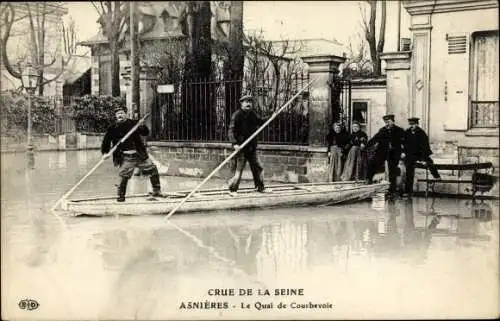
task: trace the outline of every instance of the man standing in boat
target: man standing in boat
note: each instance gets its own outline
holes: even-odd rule
[[[398,169],[399,160],[405,158],[404,148],[405,130],[395,124],[393,114],[384,115],[383,117],[385,124],[367,143],[367,147],[374,146],[375,150],[374,155],[369,160],[367,172],[367,180],[370,185],[377,170],[377,169],[384,166],[385,161],[387,161],[388,167],[389,183],[390,181],[389,193],[390,197],[393,197],[396,191],[396,180],[399,173],[399,167]]]
[[[240,99],[241,108],[234,112],[231,118],[228,134],[234,149],[238,149],[244,142],[264,124],[267,119],[259,117],[253,108],[253,97],[250,95],[244,95]],[[257,158],[257,137],[254,137],[236,156],[236,167],[234,175],[229,182],[229,190],[233,193],[238,190],[241,178],[247,160],[252,173],[255,186],[258,192],[265,192],[265,188],[262,173],[263,169]]]
[[[419,118],[413,117],[408,119],[409,127],[406,131],[405,149],[406,153],[405,163],[406,169],[405,196],[411,197],[413,192],[414,177],[415,171],[415,164],[418,160],[424,162],[428,167],[430,172],[435,179],[440,179],[440,176],[430,156],[432,153],[429,142],[429,139],[425,131],[418,126],[419,122]]]
[[[150,133],[148,127],[144,125],[140,125],[135,132],[134,132],[122,143],[118,147],[113,153],[113,162],[115,166],[120,168],[119,173],[120,180],[117,186],[118,202],[124,202],[128,182],[134,172],[135,168],[139,168],[142,175],[149,175],[153,190],[152,196],[161,196],[161,188],[158,170],[155,164],[150,160],[141,136],[146,136]],[[119,107],[115,109],[116,123],[108,127],[101,145],[101,151],[104,159],[110,158],[108,154],[112,146],[114,146],[137,124],[137,120],[128,119],[126,113],[126,107]]]

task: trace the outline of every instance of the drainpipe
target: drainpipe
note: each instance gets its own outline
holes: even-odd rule
[[[430,107],[431,102],[430,95],[431,81],[431,77],[432,55],[432,43],[431,38],[432,40],[431,34],[432,30],[431,28],[429,31],[429,39],[428,56],[429,62],[428,66],[429,70],[427,79],[428,81],[428,85],[429,91],[427,94],[427,120],[426,118],[427,126],[427,134],[430,139],[430,132],[431,128],[430,123],[430,115],[431,105]],[[434,0],[432,7],[432,9],[429,15],[429,23],[432,29],[432,17],[432,16],[435,10],[435,5],[436,7],[437,0]]]
[[[399,0],[397,2],[398,7],[398,11],[397,28],[397,52],[399,52],[401,48],[400,47],[401,39],[400,35],[401,27],[401,1]]]

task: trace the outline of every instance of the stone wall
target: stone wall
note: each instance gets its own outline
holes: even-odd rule
[[[480,147],[472,148],[474,147],[468,147],[466,148],[460,148],[458,152],[458,156],[460,163],[483,162],[492,162],[495,167],[497,168],[496,175],[498,175],[499,161],[499,149],[496,149]]]
[[[258,157],[264,168],[264,177],[266,181],[285,182],[319,182],[326,180],[327,162],[326,148],[320,147],[277,145],[259,145],[258,150]],[[150,153],[153,159],[159,166],[160,172],[164,175],[206,177],[234,151],[229,143],[206,143],[148,142]],[[227,178],[231,177],[233,161],[229,161],[214,177]],[[243,179],[252,179],[251,173],[247,165],[243,174]]]

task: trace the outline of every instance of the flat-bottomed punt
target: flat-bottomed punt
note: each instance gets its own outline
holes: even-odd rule
[[[193,194],[176,212],[180,213],[260,208],[309,206],[314,205],[331,205],[348,202],[365,200],[377,194],[386,192],[388,188],[388,182],[382,182],[369,185],[362,181],[318,183],[288,184],[269,186],[266,193],[260,193],[252,188],[241,188],[236,195],[231,195],[227,189],[211,189],[201,190]],[[125,202],[116,202],[116,196],[82,199],[66,200],[62,202],[62,207],[68,215],[76,216],[81,215],[103,216],[110,215],[142,215],[167,214],[181,202],[191,191],[165,192],[162,197],[155,197],[145,194],[128,196]]]

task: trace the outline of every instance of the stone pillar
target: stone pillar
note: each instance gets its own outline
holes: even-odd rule
[[[156,70],[155,68],[147,67],[141,67],[140,76],[140,117],[142,117],[149,112],[152,114],[156,96],[155,89],[156,91],[156,75],[155,77]],[[145,123],[151,131],[152,128],[152,115],[146,119]]]
[[[410,112],[415,116],[421,118],[420,125],[430,136],[430,117],[429,113],[430,99],[430,84],[431,40],[431,31],[432,29],[430,15],[412,16],[412,25],[410,28],[412,35],[413,53],[411,71],[411,97]]]
[[[303,62],[308,63],[311,80],[318,78],[309,88],[310,97],[309,112],[309,146],[318,147],[325,147],[325,137],[328,131],[328,127],[331,121],[331,109],[332,89],[330,85],[334,78],[339,72],[339,65],[345,61],[345,58],[333,55],[317,55],[302,57]]]
[[[91,59],[91,94],[94,95],[98,95],[100,94],[99,89],[99,57],[92,54]]]
[[[407,124],[407,118],[418,115],[412,114],[411,107],[411,89],[410,83],[411,75],[411,51],[402,51],[400,52],[393,52],[383,53],[380,58],[386,61],[386,77],[387,81],[386,94],[386,113],[391,113],[395,115],[395,120],[398,125],[405,128]]]

